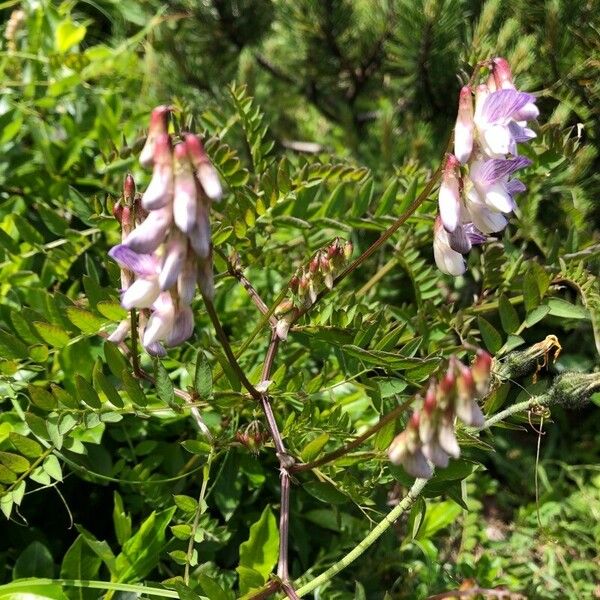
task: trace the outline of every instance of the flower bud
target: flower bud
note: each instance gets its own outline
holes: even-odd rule
[[[173,174],[173,161],[171,147],[171,141],[169,135],[165,133],[158,136],[155,143],[154,162],[152,178],[148,187],[142,196],[142,205],[144,209],[150,211],[160,209],[172,202],[174,189]]]
[[[320,258],[318,253],[311,260],[309,264],[309,271],[311,274],[315,274],[318,270],[320,262]]]
[[[115,219],[120,223],[122,223],[122,217],[124,209],[124,208],[123,204],[119,201],[118,201],[113,205],[112,212],[112,213]]]
[[[135,182],[131,173],[127,173],[124,180],[123,187],[123,198],[125,206],[132,206],[135,196],[136,191],[136,187]]]
[[[154,162],[154,156],[156,141],[159,135],[168,133],[167,124],[167,118],[171,108],[164,106],[158,106],[152,111],[151,116],[149,130],[144,146],[141,152],[139,160],[142,167],[149,168],[153,166]]]
[[[289,285],[290,289],[294,294],[298,293],[298,292],[300,281],[299,277],[295,274],[291,279]]]
[[[344,245],[343,249],[343,253],[346,260],[348,260],[351,258],[353,250],[353,246],[351,242],[347,241]]]
[[[288,300],[284,300],[277,306],[274,312],[275,317],[276,316],[281,316],[286,314],[290,312],[294,307],[292,301]]]
[[[474,117],[472,95],[470,86],[464,86],[460,92],[458,113],[454,133],[454,154],[462,165],[467,163],[471,155],[473,147],[474,125],[473,119]]]
[[[485,396],[489,390],[490,377],[492,361],[491,355],[483,350],[479,349],[472,366],[471,371],[479,397]]]
[[[422,448],[423,455],[436,466],[442,468],[446,468],[449,463],[449,455],[444,451],[439,442],[436,438],[432,437],[430,441],[424,444]]]
[[[222,187],[218,173],[205,151],[201,141],[196,135],[189,133],[184,136],[189,155],[195,169],[195,173],[200,183],[205,194],[210,200],[218,202],[222,197]]]
[[[174,173],[175,177],[174,190],[174,198],[173,211],[175,223],[179,229],[185,233],[191,232],[196,222],[197,210],[197,191],[191,163],[188,158],[187,144],[180,143],[175,146],[174,153]]]
[[[448,232],[452,232],[456,229],[460,222],[461,207],[460,194],[460,186],[459,182],[460,176],[459,167],[460,163],[454,155],[450,154],[447,158],[443,171],[439,192],[439,213],[444,227]]]
[[[492,72],[496,87],[497,90],[506,89],[515,89],[515,87],[510,66],[507,60],[501,57],[497,57],[492,60]]]
[[[296,311],[291,311],[278,320],[275,328],[275,332],[277,336],[280,340],[284,341],[286,340],[291,326],[296,316]]]
[[[181,271],[178,277],[177,284],[177,289],[180,300],[181,303],[189,305],[192,303],[195,294],[197,274],[197,259],[193,252],[186,252],[186,258]]]
[[[476,388],[472,372],[468,367],[462,365],[460,374],[457,379],[457,395],[455,405],[456,415],[467,425],[478,427],[482,426],[485,421],[484,415],[476,401]]]

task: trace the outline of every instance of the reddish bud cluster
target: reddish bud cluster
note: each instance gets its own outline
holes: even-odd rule
[[[319,293],[323,288],[332,289],[335,275],[350,257],[353,249],[351,242],[336,238],[331,244],[317,252],[311,259],[308,264],[291,278],[289,286],[294,298],[281,303],[275,312],[275,316],[281,316],[278,322],[276,330],[280,339],[285,340],[290,327],[301,309],[306,309],[316,302]]]
[[[448,369],[438,381],[432,379],[426,392],[421,407],[413,412],[405,429],[392,442],[388,450],[388,454],[392,463],[402,465],[408,473],[416,477],[429,478],[433,472],[431,464],[443,468],[447,467],[450,457],[458,458],[460,451],[454,430],[455,416],[468,426],[481,427],[484,423],[484,416],[477,402],[488,393],[489,389],[492,358],[486,351],[479,350],[472,365],[468,367],[452,356],[449,362]]]

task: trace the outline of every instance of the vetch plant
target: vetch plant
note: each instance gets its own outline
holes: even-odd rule
[[[70,201],[86,224],[74,252],[82,260],[67,263],[52,295],[43,289],[9,295],[5,312],[15,334],[0,329],[4,391],[15,409],[0,425],[0,509],[15,520],[31,498],[25,492],[57,488],[66,469],[78,477],[93,514],[108,494],[94,494],[94,485],[113,485],[112,531],[75,513],[79,532],[60,567],[38,582],[50,598],[76,587],[170,597],[256,600],[273,596],[368,597],[386,593],[425,597],[461,579],[477,581],[477,591],[501,593],[508,584],[498,568],[466,570],[464,539],[450,554],[438,537],[437,515],[454,515],[454,526],[466,519],[474,501],[466,493],[488,461],[509,461],[501,432],[497,441],[483,433],[510,418],[528,422],[540,437],[552,409],[580,409],[600,388],[598,373],[571,370],[575,360],[557,363],[561,349],[557,335],[598,341],[596,280],[583,265],[576,241],[544,243],[534,234],[524,181],[537,199],[540,184],[527,167],[548,168],[546,125],[538,123],[537,97],[516,89],[508,62],[500,57],[478,62],[459,94],[453,135],[432,174],[412,161],[396,165],[390,180],[324,148],[288,140],[271,141],[261,113],[243,87],[230,87],[231,102],[201,110],[185,100],[153,109],[147,134],[140,138],[137,122],[111,135],[126,146],[117,152],[128,168],[119,202],[102,204],[89,216],[79,196]],[[356,99],[376,61],[347,66],[333,30],[325,35]],[[36,545],[15,562],[16,579],[32,575],[26,565],[44,561]],[[424,585],[422,564],[414,568],[416,540],[430,565],[448,564]],[[15,217],[31,240],[31,252],[54,252],[61,244],[41,240]],[[356,579],[367,583],[366,591],[334,577],[356,560]],[[308,95],[323,114],[332,112],[316,83]],[[64,245],[74,244],[71,229],[48,217],[51,229],[65,233]],[[353,128],[364,133],[371,116],[353,114]],[[520,213],[524,231],[507,229],[511,213]],[[247,31],[234,29],[235,47],[239,50]],[[466,260],[473,246],[480,246],[479,262]],[[275,77],[280,67],[257,57]],[[29,593],[20,581],[8,593]],[[393,525],[410,510],[408,524]],[[107,167],[100,190],[112,176]],[[386,541],[365,552],[386,534]]]

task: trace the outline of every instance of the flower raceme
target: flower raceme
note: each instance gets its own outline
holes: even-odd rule
[[[515,89],[509,64],[504,58],[497,57],[491,60],[488,80],[475,88],[473,106],[473,89],[466,85],[460,91],[454,135],[454,153],[446,157],[439,192],[439,216],[434,225],[434,255],[438,268],[443,272],[455,276],[462,275],[467,267],[462,256],[468,253],[473,245],[485,242],[487,235],[501,231],[508,225],[508,215],[516,209],[515,196],[526,189],[523,183],[513,177],[516,171],[530,165],[530,160],[518,155],[518,144],[531,140],[536,134],[527,126],[527,122],[537,118],[539,114],[533,95]]]
[[[450,458],[459,458],[460,450],[455,433],[455,419],[459,419],[466,425],[477,427],[484,425],[484,416],[477,401],[485,396],[489,390],[492,357],[485,351],[479,350],[472,364],[469,368],[454,357],[450,358],[448,368],[439,381],[432,380],[422,400],[421,407],[413,412],[405,429],[394,438],[388,450],[388,456],[393,464],[400,465],[412,476],[429,479],[433,473],[433,466],[444,468],[448,466]]]
[[[214,294],[209,215],[211,202],[221,200],[222,190],[218,174],[210,161],[199,138],[191,133],[184,134],[181,141],[175,144],[168,132],[169,107],[159,106],[152,111],[148,136],[140,156],[141,165],[152,170],[151,180],[139,203],[134,203],[135,187],[129,174],[125,181],[122,204],[117,205],[115,215],[122,224],[122,243],[111,249],[109,254],[120,266],[123,272],[134,276],[122,279],[121,303],[125,309],[140,309],[140,336],[147,351],[152,354],[164,354],[164,347],[180,344],[192,335],[194,325],[191,304],[198,284],[204,296],[210,299]],[[124,321],[110,337],[111,341],[122,341],[130,329]]]

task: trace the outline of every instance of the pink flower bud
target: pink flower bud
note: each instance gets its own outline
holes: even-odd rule
[[[459,162],[463,165],[467,163],[471,155],[473,147],[474,125],[473,119],[474,117],[472,95],[470,86],[464,86],[460,92],[458,113],[454,133],[454,152]]]
[[[297,293],[299,288],[300,280],[298,276],[295,275],[291,278],[289,286],[291,291],[295,294]]]
[[[312,258],[309,264],[309,271],[312,275],[318,271],[320,261],[319,258],[319,254],[318,254]]]
[[[501,57],[497,57],[492,60],[492,72],[496,86],[496,89],[515,89],[513,78],[510,66],[507,60]]]
[[[222,197],[222,188],[218,174],[205,151],[201,141],[198,137],[193,134],[185,134],[185,142],[188,149],[188,153],[195,168],[197,177],[201,185],[204,192],[209,199],[218,202]]]
[[[113,205],[112,212],[112,213],[115,219],[120,223],[122,223],[122,218],[124,207],[119,200]]]
[[[447,414],[442,417],[438,430],[438,442],[443,451],[454,458],[458,458],[460,454],[460,448],[456,439],[454,428],[453,419],[450,414]]]
[[[145,143],[140,155],[140,164],[145,168],[149,168],[153,166],[154,160],[154,155],[156,140],[159,135],[168,133],[167,124],[167,118],[171,108],[164,106],[159,106],[152,110],[148,135]]]
[[[174,171],[175,175],[174,202],[173,210],[175,223],[179,229],[185,233],[191,232],[196,222],[197,208],[197,196],[196,183],[193,174],[192,166],[188,157],[187,144],[180,143],[175,146],[174,153]]]
[[[127,174],[124,180],[123,189],[123,198],[126,205],[131,206],[134,200],[135,196],[136,189],[135,182],[131,173],[127,173]]]
[[[476,401],[476,388],[471,369],[462,365],[460,374],[457,379],[457,394],[455,406],[456,414],[466,425],[475,426],[482,426],[485,420],[482,412]]]
[[[439,192],[439,207],[440,217],[446,231],[452,232],[456,229],[460,222],[461,209],[460,190],[460,176],[459,167],[460,163],[454,155],[450,154],[447,158],[443,171],[442,180]]]
[[[487,394],[489,386],[492,361],[491,355],[485,351],[480,349],[477,353],[476,357],[471,368],[472,375],[476,385],[477,393],[481,396]]]
[[[292,301],[288,300],[283,300],[276,308],[274,312],[275,317],[276,316],[281,316],[286,314],[290,312],[294,307]]]
[[[278,320],[276,326],[275,331],[277,336],[280,340],[285,341],[287,337],[295,316],[295,312],[290,312]]]
[[[162,208],[171,202],[173,198],[174,187],[173,176],[173,162],[170,138],[168,134],[162,134],[157,137],[155,144],[153,174],[149,185],[142,197],[142,205],[144,209],[150,211]]]

